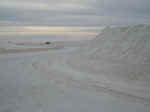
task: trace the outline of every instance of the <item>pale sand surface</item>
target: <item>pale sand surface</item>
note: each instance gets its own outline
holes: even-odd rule
[[[10,46],[0,51],[4,54],[0,56],[0,112],[150,112],[150,53],[149,55],[150,47],[150,26],[144,25],[139,25],[134,27],[114,28],[106,28],[103,33],[93,40],[89,42],[73,43],[69,42],[57,43],[56,46],[58,45],[65,46],[61,49],[55,49],[39,47],[40,48],[29,48],[24,47],[15,49],[16,45],[12,50]]]
[[[2,49],[0,50],[0,54],[7,54],[20,53],[33,52],[37,52],[46,51],[53,50],[62,49],[60,48],[24,48],[20,49]]]

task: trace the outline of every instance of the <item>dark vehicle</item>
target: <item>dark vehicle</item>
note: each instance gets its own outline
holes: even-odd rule
[[[50,42],[46,41],[48,42],[46,42],[43,44],[49,45],[52,43]]]

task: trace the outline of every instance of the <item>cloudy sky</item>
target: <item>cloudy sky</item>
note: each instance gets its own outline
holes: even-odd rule
[[[13,26],[45,26],[93,26],[107,25],[126,24],[150,23],[150,0],[0,0],[0,25],[8,26],[12,25]]]
[[[150,21],[150,0],[0,0],[0,25],[3,26],[56,26],[92,26],[109,25],[128,24],[149,23]]]
[[[91,30],[95,29],[95,31],[100,28],[107,25],[118,25],[139,24],[143,23],[145,24],[150,23],[150,0],[0,0],[0,33],[4,30],[8,31],[12,31],[16,28],[15,32],[16,31],[20,30],[19,29],[32,31],[32,30],[34,31],[32,32],[45,30],[45,28],[53,26],[57,27],[55,31],[59,30],[59,32],[61,28],[57,28],[60,27],[64,27],[65,28],[69,26],[72,27],[76,26],[77,27],[87,27],[91,28]],[[10,28],[7,27],[12,27]]]

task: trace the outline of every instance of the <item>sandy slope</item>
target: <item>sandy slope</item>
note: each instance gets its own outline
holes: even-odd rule
[[[112,90],[129,95],[145,99],[150,100],[150,68],[150,62],[149,64],[150,56],[150,26],[148,25],[138,25],[133,27],[115,28],[109,28],[105,29],[103,33],[101,34],[88,45],[87,47],[80,49],[80,54],[75,54],[77,55],[72,57],[74,58],[70,58],[70,65],[77,69],[78,70],[88,74],[92,77],[94,77],[96,82],[99,83],[103,82],[106,87]],[[77,61],[72,61],[75,60]]]
[[[132,112],[139,112],[143,111],[145,112],[149,112],[150,108],[149,101],[142,99],[137,98],[133,96],[121,94],[105,88],[106,85],[101,84],[101,86],[97,85],[98,84],[90,79],[95,77],[94,76],[90,76],[85,73],[78,71],[70,66],[65,62],[69,59],[65,55],[74,55],[77,49],[72,48],[63,50],[48,52],[37,53],[19,54],[10,54],[6,56],[4,55],[0,56],[0,88],[0,111],[3,112],[9,111],[12,112],[45,112],[53,111],[51,112],[77,112],[75,111],[90,112],[92,111],[97,112],[127,112],[125,111]]]
[[[149,54],[149,45],[150,40],[149,35],[149,26],[145,25],[138,25],[138,26],[122,28],[109,28],[105,29],[103,33],[98,36],[97,38],[86,44],[80,46],[70,45],[65,43],[64,45],[67,45],[67,48],[56,50],[49,51],[45,52],[27,53],[3,55],[0,56],[0,112],[5,112],[9,111],[14,112],[18,111],[19,112],[63,112],[108,112],[150,112],[150,87]]]

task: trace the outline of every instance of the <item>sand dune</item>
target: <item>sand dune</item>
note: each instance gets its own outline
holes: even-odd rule
[[[90,42],[87,46],[80,49],[79,53],[70,58],[69,62],[72,67],[81,72],[81,71],[85,73],[89,74],[90,77],[94,78],[95,82],[99,83],[99,85],[101,85],[100,83],[104,83],[104,86],[115,91],[116,91],[128,94],[150,100],[150,66],[150,26],[148,25],[138,25],[136,26],[116,28],[107,28],[96,38]]]
[[[59,50],[55,50],[57,47],[52,48],[40,47],[33,48],[29,46],[28,47],[11,48],[11,45],[9,48],[5,47],[0,50],[0,54],[13,53],[15,55],[0,55],[0,111],[5,112],[17,112],[15,111],[24,112],[63,112],[103,112],[150,112],[150,63],[149,61],[150,57],[149,53],[150,49],[150,25],[136,25],[138,26],[133,26],[117,28],[107,28],[96,38],[90,41],[81,42],[80,44],[63,42],[62,43],[58,42],[56,45],[64,46],[64,48]],[[52,49],[52,52],[38,52],[41,51],[48,51]]]

